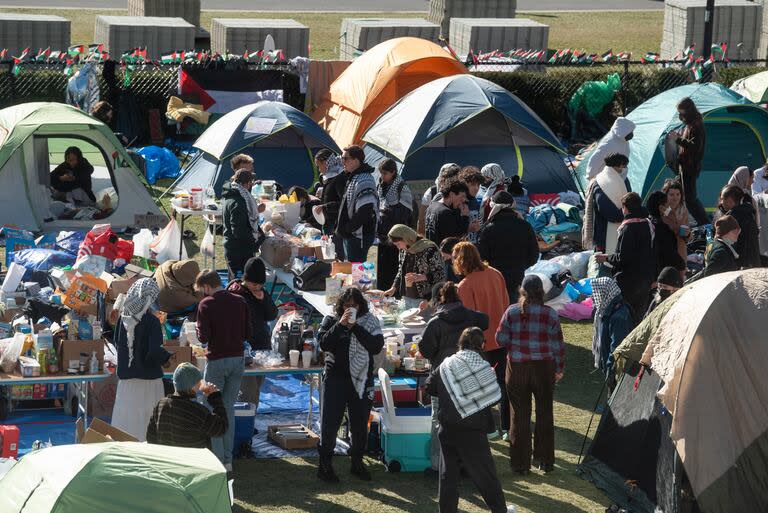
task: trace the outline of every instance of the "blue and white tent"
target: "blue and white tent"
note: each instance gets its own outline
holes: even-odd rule
[[[218,196],[224,183],[234,174],[229,161],[236,154],[245,153],[254,158],[254,170],[259,179],[276,181],[286,187],[294,185],[310,186],[315,175],[313,154],[323,147],[340,154],[339,149],[333,139],[308,116],[295,108],[280,102],[262,101],[233,110],[213,123],[197,140],[193,146],[200,151],[190,162],[172,190],[213,186]]]
[[[368,162],[373,164],[385,158],[392,158],[400,164],[403,177],[407,180],[433,180],[443,163],[450,162],[481,167],[490,161],[500,164],[508,175],[518,174],[530,193],[547,193],[578,190],[563,160],[566,153],[558,139],[545,123],[517,97],[495,83],[470,75],[458,75],[435,80],[422,86],[405,96],[380,116],[363,137]]]

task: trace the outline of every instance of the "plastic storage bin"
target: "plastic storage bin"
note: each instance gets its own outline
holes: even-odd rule
[[[383,369],[379,369],[378,374],[381,387],[383,406],[381,410],[381,443],[384,462],[389,472],[421,472],[431,466],[430,457],[431,427],[431,408],[427,407],[409,408],[395,408],[391,382],[388,374]]]
[[[255,404],[246,402],[236,402],[234,407],[235,423],[235,428],[233,448],[233,456],[237,457],[242,447],[246,444],[250,445],[253,436],[255,423],[256,408]]]

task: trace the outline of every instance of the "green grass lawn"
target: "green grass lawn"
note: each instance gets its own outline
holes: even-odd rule
[[[608,50],[634,52],[636,60],[648,51],[659,52],[663,23],[663,11],[631,12],[612,11],[608,12],[555,12],[527,13],[519,15],[549,25],[549,48],[570,48],[602,53]],[[353,17],[405,17],[418,18],[426,15],[387,13],[295,13],[241,12],[202,11],[201,26],[209,31],[212,17],[231,18],[235,17],[252,18],[270,18],[281,17],[294,19],[310,28],[311,57],[315,59],[338,59],[338,44],[342,19]],[[44,9],[18,9],[2,8],[4,12],[39,14],[56,14],[72,21],[71,43],[86,44],[92,42],[95,18],[98,14],[127,15],[127,10],[63,9],[50,10]]]
[[[373,476],[372,483],[360,482],[349,474],[349,458],[336,457],[334,466],[343,482],[333,486],[321,482],[315,477],[316,459],[292,458],[277,460],[236,460],[235,465],[235,512],[286,513],[364,512],[391,513],[399,512],[430,513],[437,511],[437,481],[425,479],[421,474],[388,474],[380,462],[368,460]],[[557,385],[555,397],[556,449],[556,470],[548,475],[534,470],[529,476],[521,477],[511,472],[505,442],[492,442],[492,448],[500,480],[508,502],[516,504],[519,512],[546,513],[601,512],[611,503],[597,488],[577,475],[576,470],[578,455],[593,405],[602,383],[599,375],[591,371],[591,324],[568,323],[563,325],[567,346],[565,378]],[[476,513],[487,511],[481,497],[475,493],[474,487],[466,478],[461,485],[460,512]]]

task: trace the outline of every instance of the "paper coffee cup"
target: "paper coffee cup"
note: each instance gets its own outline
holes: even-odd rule
[[[313,352],[308,350],[307,350],[301,352],[302,362],[303,369],[304,368],[310,368]]]
[[[298,367],[299,362],[300,352],[297,350],[290,350],[289,352],[289,356],[290,366],[293,367]]]

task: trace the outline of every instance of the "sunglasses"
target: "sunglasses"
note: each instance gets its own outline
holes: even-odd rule
[[[343,156],[340,158],[344,161],[351,160],[356,160],[353,157],[349,156]]]

